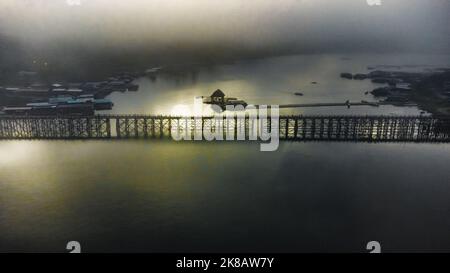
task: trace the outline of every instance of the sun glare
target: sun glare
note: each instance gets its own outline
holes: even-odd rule
[[[185,105],[177,105],[172,109],[171,114],[173,116],[188,116],[192,115],[191,111],[189,107]]]

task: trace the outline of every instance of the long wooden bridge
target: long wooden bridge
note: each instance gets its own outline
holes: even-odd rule
[[[199,130],[202,135],[201,126],[210,130],[214,130],[216,124],[221,122],[224,127],[223,133],[236,137],[240,128],[244,129],[247,137],[255,121],[247,116],[241,119],[235,117],[230,120],[207,117],[196,118],[189,117],[128,115],[98,115],[94,116],[0,116],[0,140],[15,139],[135,139],[133,138],[164,139],[171,138],[174,131],[178,132],[188,130],[193,134]],[[303,141],[352,141],[375,142],[450,142],[450,117],[400,116],[280,116],[278,120],[280,140]],[[271,125],[270,121],[262,124],[266,131],[270,131]]]

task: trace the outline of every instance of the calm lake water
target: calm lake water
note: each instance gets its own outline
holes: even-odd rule
[[[381,242],[384,251],[450,251],[450,204],[447,199],[450,194],[450,144],[412,144],[322,143],[282,143],[277,152],[261,153],[257,143],[198,143],[135,140],[131,141],[0,141],[0,252],[17,251],[64,252],[67,241],[78,240],[85,252],[345,252],[365,252],[366,242],[374,240]],[[141,90],[134,93],[113,93],[114,113],[169,113],[174,104],[190,105],[195,96],[207,95],[219,87],[231,96],[244,99],[250,103],[261,104],[375,100],[364,92],[375,87],[368,81],[349,81],[338,78],[340,72],[367,72],[367,65],[390,64],[421,64],[448,65],[448,56],[323,56],[281,57],[199,69],[195,72],[182,75],[164,75],[154,81],[144,78],[138,80]],[[291,109],[292,113],[319,114],[419,114],[418,108],[391,107],[375,108],[324,108]],[[300,89],[306,96],[298,97],[291,94]]]
[[[174,106],[185,105],[191,108],[195,97],[200,96],[208,96],[217,89],[222,89],[227,96],[245,100],[248,104],[292,104],[353,101],[357,102],[378,100],[369,94],[365,96],[365,92],[384,85],[374,84],[369,80],[360,81],[356,80],[348,80],[340,78],[340,73],[344,72],[357,73],[369,73],[368,66],[381,65],[406,65],[410,66],[401,70],[408,71],[422,71],[426,69],[440,67],[450,67],[450,55],[302,55],[236,62],[235,64],[206,67],[196,67],[195,71],[173,74],[163,74],[156,79],[142,78],[136,81],[140,86],[140,92],[113,93],[110,97],[115,103],[112,113],[166,114],[171,114]],[[334,107],[281,109],[283,114],[364,114],[407,115],[421,114],[416,108],[406,107],[384,106],[380,107]],[[301,92],[305,96],[295,96],[294,92]]]

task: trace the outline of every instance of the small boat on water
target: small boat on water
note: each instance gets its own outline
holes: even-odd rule
[[[304,94],[300,92],[295,92],[294,94],[297,96],[303,96]]]
[[[378,107],[379,107],[379,104],[376,102],[370,102],[363,100],[360,102],[371,106]]]

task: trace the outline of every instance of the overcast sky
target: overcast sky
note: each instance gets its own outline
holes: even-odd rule
[[[329,52],[340,50],[371,51],[379,50],[430,51],[450,51],[450,0],[382,0],[382,6],[369,6],[366,0],[0,0],[0,35],[18,40],[31,47],[43,47],[63,41],[78,46],[97,48],[114,48],[158,50],[167,46],[196,46],[207,47],[221,43],[233,46],[258,49],[292,47],[299,51],[312,49]]]

